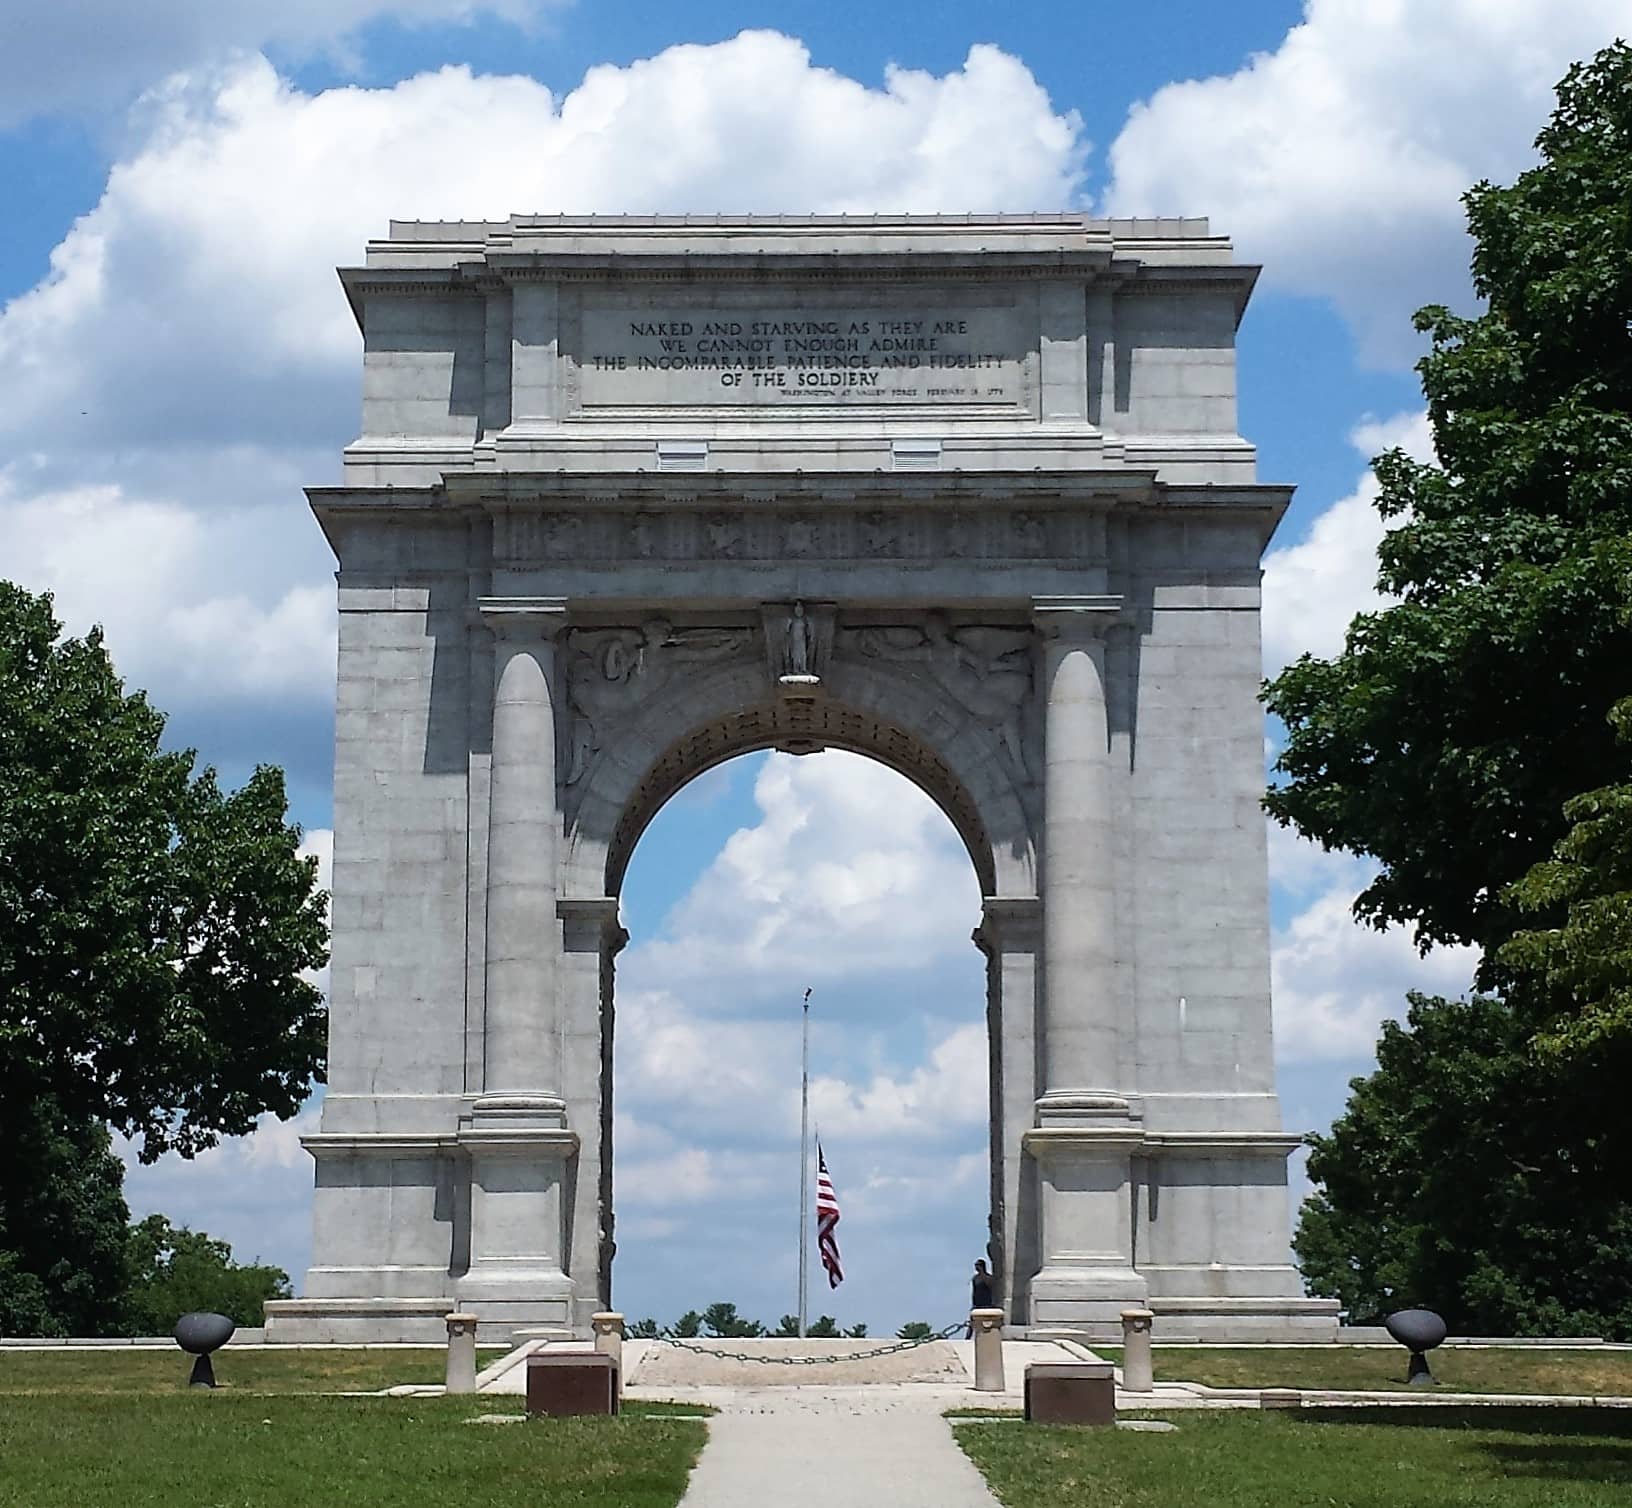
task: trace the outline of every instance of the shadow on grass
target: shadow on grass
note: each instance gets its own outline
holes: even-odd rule
[[[1480,1447],[1505,1476],[1632,1485],[1632,1447],[1569,1440],[1555,1442],[1546,1446],[1495,1441],[1485,1443]]]
[[[1632,1410],[1583,1406],[1476,1406],[1458,1407],[1382,1405],[1373,1407],[1306,1407],[1289,1412],[1300,1423],[1345,1426],[1364,1425],[1413,1428],[1456,1429],[1559,1436],[1588,1436],[1632,1439]]]
[[[1296,1410],[1293,1415],[1297,1422],[1318,1425],[1365,1426],[1396,1428],[1463,1429],[1489,1436],[1511,1435],[1548,1437],[1545,1441],[1482,1438],[1477,1448],[1504,1477],[1632,1485],[1632,1410],[1588,1407],[1392,1407]]]

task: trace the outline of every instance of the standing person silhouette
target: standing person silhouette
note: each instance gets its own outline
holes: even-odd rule
[[[971,1281],[971,1309],[987,1309],[995,1307],[993,1292],[993,1279],[984,1260],[977,1260],[974,1265],[974,1270]],[[966,1327],[966,1338],[970,1338],[973,1332],[971,1320]]]

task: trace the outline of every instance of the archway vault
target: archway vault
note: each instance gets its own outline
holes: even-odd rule
[[[569,893],[584,896],[617,895],[637,840],[667,800],[692,779],[736,755],[771,748],[802,754],[838,748],[875,759],[919,785],[946,814],[966,847],[984,895],[1029,895],[1035,892],[1035,845],[1022,734],[1009,735],[964,710],[929,678],[906,667],[833,663],[817,686],[794,695],[768,681],[762,668],[740,665],[690,675],[636,705],[598,749],[565,809]]]
[[[968,851],[984,894],[992,894],[996,881],[992,846],[977,806],[945,762],[908,733],[876,715],[823,700],[780,699],[730,714],[688,731],[663,753],[634,791],[607,849],[606,893],[617,895],[638,839],[668,799],[698,775],[741,754],[771,749],[803,755],[836,748],[870,757],[910,779],[931,797],[952,823]]]

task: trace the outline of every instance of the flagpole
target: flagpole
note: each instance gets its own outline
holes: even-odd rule
[[[808,986],[803,994],[802,1013],[801,1134],[800,1142],[801,1156],[800,1193],[798,1331],[800,1339],[806,1336],[807,1305],[808,1217],[808,1073],[809,1051],[809,1002],[812,991]]]

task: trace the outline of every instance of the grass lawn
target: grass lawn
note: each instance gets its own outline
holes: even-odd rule
[[[1067,1503],[1092,1503],[1097,1508],[1483,1508],[1623,1508],[1632,1498],[1632,1410],[1528,1408],[1413,1409],[1396,1405],[1385,1409],[1199,1412],[1170,1414],[1179,1432],[1166,1434],[1005,1424],[958,1426],[955,1435],[1007,1508],[1048,1508]]]
[[[1403,1348],[1324,1347],[1229,1350],[1156,1347],[1152,1356],[1157,1380],[1194,1382],[1217,1387],[1286,1387],[1312,1389],[1404,1390],[1408,1357]],[[1632,1395],[1632,1351],[1552,1350],[1537,1348],[1484,1349],[1442,1348],[1430,1354],[1430,1364],[1439,1383],[1448,1391],[1545,1394]]]
[[[14,1508],[173,1508],[176,1504],[229,1505],[235,1508],[440,1507],[469,1500],[490,1508],[578,1505],[591,1508],[673,1508],[706,1436],[702,1423],[637,1414],[615,1419],[540,1420],[499,1427],[468,1425],[471,1415],[518,1410],[519,1399],[358,1399],[252,1395],[222,1391],[142,1396],[13,1396],[0,1400],[0,1506]]]
[[[291,1348],[287,1350],[234,1350],[230,1347],[214,1356],[214,1368],[222,1390],[286,1393],[378,1390],[407,1383],[440,1383],[445,1377],[445,1348],[338,1350]],[[93,1351],[0,1351],[0,1397],[18,1394],[61,1394],[158,1393],[184,1389],[193,1360],[175,1348],[118,1348]],[[503,1348],[479,1351],[478,1366],[485,1366],[505,1353]]]

